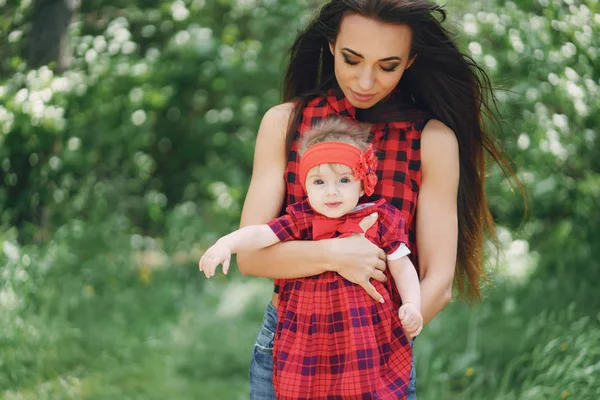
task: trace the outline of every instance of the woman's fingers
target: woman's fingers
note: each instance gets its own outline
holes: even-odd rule
[[[382,272],[378,270],[374,270],[369,278],[371,278],[383,283],[387,281],[387,279],[386,275]]]
[[[379,250],[378,258],[376,261],[374,265],[374,266],[377,270],[384,271],[387,267],[387,257],[384,251],[380,249]]]
[[[365,290],[374,300],[378,302],[383,303],[383,297],[372,284],[368,281],[367,282],[361,285]]]

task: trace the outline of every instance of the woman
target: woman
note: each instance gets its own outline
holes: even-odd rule
[[[322,118],[334,116],[358,120],[371,128],[371,141],[379,156],[378,183],[369,201],[382,197],[402,211],[409,227],[409,245],[421,281],[422,313],[426,325],[451,301],[454,278],[460,292],[478,297],[482,266],[483,229],[494,231],[484,192],[484,149],[505,166],[483,124],[483,114],[488,115],[484,87],[490,87],[486,74],[467,56],[461,53],[446,30],[440,25],[446,14],[440,6],[421,0],[331,0],[297,38],[292,48],[284,86],[284,103],[274,107],[265,114],[258,132],[252,178],[242,213],[241,225],[261,224],[279,216],[285,206],[303,199],[302,187],[297,180],[297,142],[300,134]],[[361,286],[376,300],[379,296],[369,279],[385,281],[385,253],[361,235],[354,235],[346,238],[282,243],[263,250],[240,253],[237,261],[242,274],[282,279],[304,277],[332,271]],[[254,349],[250,375],[251,399],[275,399],[272,381],[272,348],[277,316],[277,290],[276,286]],[[415,399],[414,366],[408,398]]]

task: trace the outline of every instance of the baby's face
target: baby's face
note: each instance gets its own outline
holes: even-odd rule
[[[312,168],[308,173],[305,184],[308,198],[312,208],[319,213],[331,218],[337,218],[346,214],[350,211],[357,205],[359,198],[363,195],[362,182],[355,179],[351,168],[345,165],[337,164],[322,164]]]

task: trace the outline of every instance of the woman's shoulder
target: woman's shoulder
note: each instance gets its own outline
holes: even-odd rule
[[[292,114],[294,106],[293,103],[283,103],[274,106],[267,110],[261,121],[257,139],[266,143],[270,143],[271,146],[276,143],[284,143],[286,133],[290,118]]]
[[[447,150],[455,148],[458,150],[458,140],[453,130],[441,121],[437,119],[428,120],[423,129],[421,135],[422,142],[435,148],[446,148]]]
[[[267,110],[263,117],[263,121],[266,121],[271,123],[276,122],[282,122],[287,123],[294,109],[295,105],[293,102],[286,102],[273,106]]]
[[[449,135],[454,136],[454,131],[441,121],[434,118],[432,118],[427,120],[425,125],[423,129],[423,134],[426,134],[430,136],[443,135],[451,134]]]
[[[273,106],[267,110],[262,119],[261,125],[266,126],[274,126],[278,128],[286,128],[289,126],[290,120],[293,116],[297,106],[299,106],[300,99],[297,101],[290,101]],[[327,103],[327,97],[319,95],[309,99],[300,106],[303,107],[303,112],[307,109],[319,108],[320,107]]]
[[[425,126],[421,134],[421,159],[424,164],[429,164],[452,165],[458,161],[459,153],[459,149],[458,140],[453,130],[441,121],[436,119],[430,119]]]

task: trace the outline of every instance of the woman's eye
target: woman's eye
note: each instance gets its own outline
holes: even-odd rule
[[[392,66],[394,67],[385,67],[381,66],[381,69],[386,72],[391,72],[395,71],[395,70],[397,67],[397,65]]]
[[[347,57],[344,54],[343,59],[344,57],[344,62],[350,65],[355,65],[359,63],[356,61],[352,61]]]

